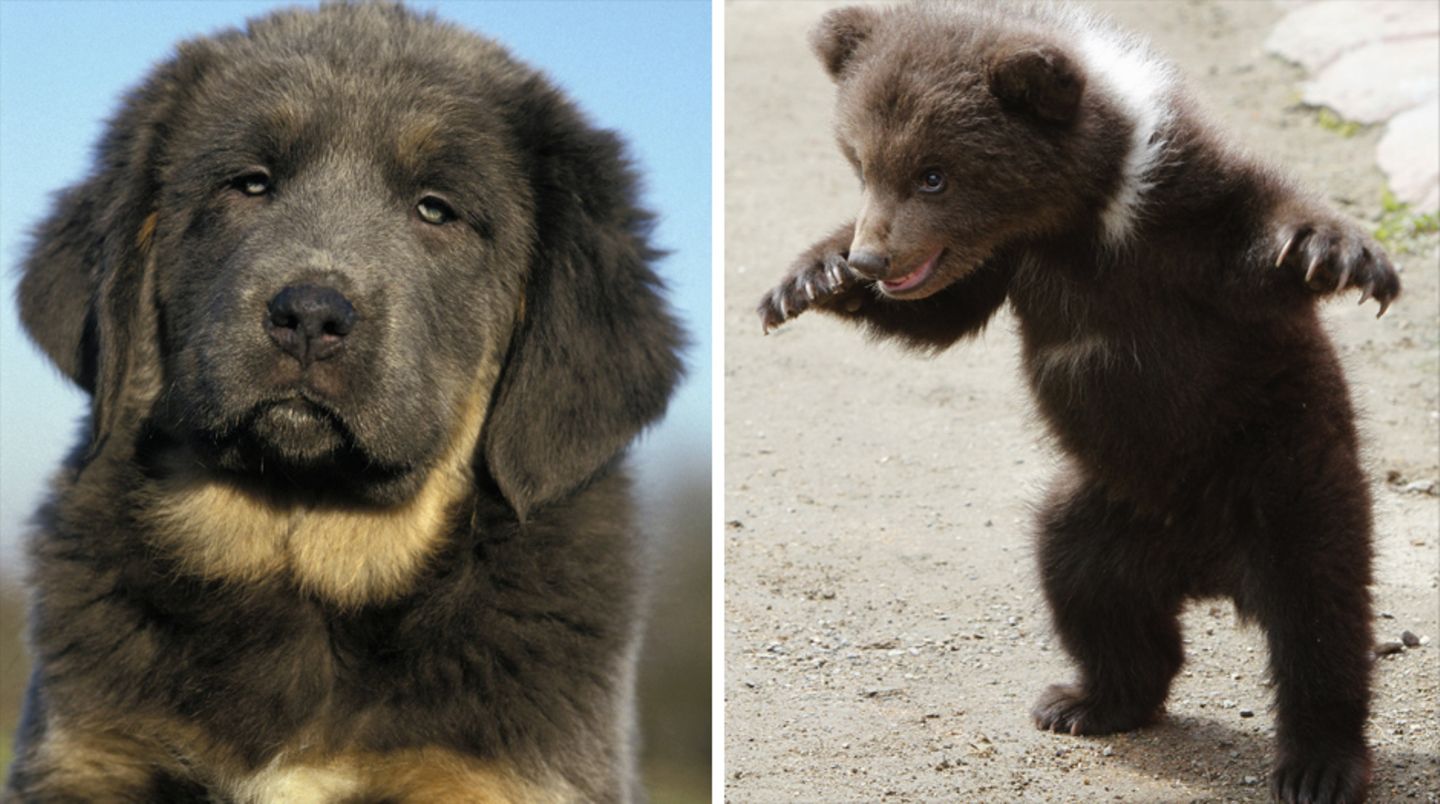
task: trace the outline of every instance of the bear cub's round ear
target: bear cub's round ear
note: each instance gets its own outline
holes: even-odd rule
[[[838,81],[843,77],[858,48],[871,34],[881,19],[881,10],[871,7],[846,7],[827,12],[810,34],[810,45],[832,79]]]
[[[1002,47],[989,64],[988,79],[991,92],[1006,107],[1024,112],[1051,123],[1063,124],[1072,121],[1076,115],[1086,81],[1078,65],[1066,54],[1051,45],[1027,43]]]

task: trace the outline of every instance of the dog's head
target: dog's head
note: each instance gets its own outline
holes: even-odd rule
[[[488,41],[397,8],[333,6],[314,12],[287,12],[252,23],[249,28],[187,43],[127,98],[101,143],[94,175],[62,194],[50,219],[38,230],[18,293],[23,323],[54,362],[93,396],[92,456],[150,432],[187,446],[210,471],[262,482],[338,489],[362,502],[402,502],[458,443],[469,450],[521,516],[583,483],[663,410],[678,373],[678,330],[659,294],[647,237],[651,217],[635,205],[635,179],[613,134],[593,128],[547,81]]]

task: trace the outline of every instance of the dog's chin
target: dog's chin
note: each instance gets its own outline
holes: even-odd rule
[[[310,403],[300,400],[291,400],[267,406],[258,411],[248,426],[248,436],[256,448],[284,466],[297,469],[320,468],[335,461],[347,446],[348,437],[340,423]]]
[[[228,476],[231,481],[283,496],[364,505],[394,505],[409,499],[421,486],[429,463],[422,461],[400,465],[380,461],[364,449],[339,416],[306,400],[293,399],[257,406],[239,426],[222,433],[191,433],[191,444],[202,463]]]

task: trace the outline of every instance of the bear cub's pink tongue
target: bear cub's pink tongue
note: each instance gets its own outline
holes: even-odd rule
[[[928,278],[943,250],[939,249],[912,272],[894,280],[882,280],[883,287],[888,291],[897,291],[902,292],[916,287]]]

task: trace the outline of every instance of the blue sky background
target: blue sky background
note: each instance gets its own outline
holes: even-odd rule
[[[88,173],[91,149],[122,92],[137,83],[151,66],[167,58],[178,40],[239,24],[252,15],[298,3],[222,0],[203,2],[114,2],[0,0],[0,292],[0,569],[14,570],[17,542],[63,452],[75,441],[89,400],[45,361],[20,330],[14,300],[17,266],[25,250],[28,231],[48,212],[50,195]],[[662,507],[675,483],[709,483],[711,408],[710,252],[711,240],[710,4],[706,1],[562,2],[526,0],[522,2],[414,2],[409,4],[502,41],[514,54],[545,71],[585,109],[594,123],[621,132],[646,179],[646,202],[660,215],[655,241],[671,254],[658,266],[692,335],[687,381],[673,401],[667,419],[639,443],[634,464],[650,507]]]

